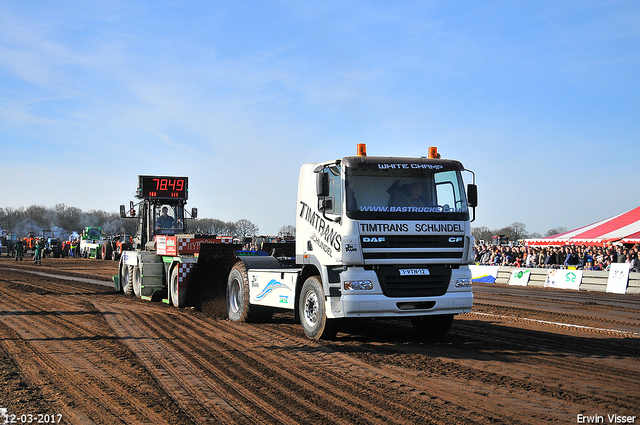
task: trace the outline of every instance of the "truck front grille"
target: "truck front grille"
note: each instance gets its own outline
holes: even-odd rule
[[[446,293],[451,277],[451,269],[442,265],[409,265],[405,266],[377,266],[373,268],[376,273],[384,294],[389,297],[420,297],[441,296]],[[400,274],[400,269],[406,269],[409,268],[429,269],[429,275],[409,276],[404,276]]]
[[[464,251],[464,237],[457,235],[413,235],[407,236],[393,235],[391,236],[361,236],[361,245],[365,264],[388,264],[398,260],[406,260],[405,262],[420,262],[424,260],[429,263],[446,262],[458,262],[462,259]]]

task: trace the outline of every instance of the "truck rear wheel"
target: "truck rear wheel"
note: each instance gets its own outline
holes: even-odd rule
[[[228,316],[231,321],[244,322],[260,322],[269,320],[272,315],[272,310],[265,307],[250,305],[249,301],[250,297],[248,277],[244,263],[238,262],[232,268],[229,275],[227,285],[226,296]]]
[[[422,336],[428,338],[436,338],[443,337],[449,330],[453,322],[454,315],[450,314],[445,315],[429,315],[412,317],[411,320],[414,330]]]
[[[326,313],[325,304],[324,302],[325,298],[320,276],[312,276],[307,279],[303,285],[299,301],[299,314],[304,333],[311,339],[317,340],[322,339],[334,339],[338,331],[338,321],[335,319],[328,319]]]
[[[185,307],[186,303],[186,291],[179,291],[178,286],[178,265],[175,265],[172,270],[170,278],[169,287],[170,295],[172,304],[176,307]]]
[[[120,269],[120,274],[119,278],[120,280],[120,284],[122,291],[125,295],[131,295],[133,292],[132,282],[130,276],[130,266],[121,264]]]
[[[131,277],[133,294],[138,298],[140,298],[141,294],[141,278],[142,280],[141,271],[141,267],[139,266],[132,266],[131,269]]]

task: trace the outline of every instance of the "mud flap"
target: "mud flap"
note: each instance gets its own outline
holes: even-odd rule
[[[115,288],[117,292],[121,292],[120,284],[120,280],[118,275],[113,275],[112,278]]]

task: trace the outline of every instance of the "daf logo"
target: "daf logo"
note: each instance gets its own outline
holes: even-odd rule
[[[363,237],[363,242],[370,242],[374,243],[385,242],[385,237],[370,237],[372,238],[367,237]]]
[[[447,240],[451,243],[455,243],[460,242],[463,240],[463,237],[451,237]]]

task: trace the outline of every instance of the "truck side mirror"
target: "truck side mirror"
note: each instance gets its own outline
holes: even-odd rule
[[[324,197],[329,195],[329,178],[328,173],[324,172],[320,172],[322,173],[318,173],[316,182],[317,196],[320,197]]]
[[[125,206],[124,205],[120,205],[120,216],[121,218],[125,218],[126,216]]]
[[[331,198],[326,198],[322,199],[318,199],[318,210],[323,211],[329,211],[333,210],[333,199]]]
[[[198,212],[197,208],[193,207],[191,211],[191,218],[193,218],[193,219],[197,218],[197,212]]]
[[[478,202],[477,195],[477,186],[474,184],[468,184],[467,191],[467,197],[468,205],[472,208],[478,207],[477,206]]]

